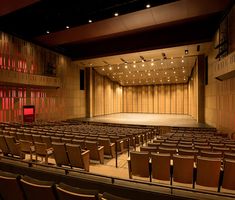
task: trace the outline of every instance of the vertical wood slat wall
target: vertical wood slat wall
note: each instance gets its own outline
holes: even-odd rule
[[[61,88],[55,89],[57,88],[34,87],[26,86],[18,84],[9,86],[1,82],[0,91],[0,122],[21,121],[22,117],[22,105],[31,104],[35,105],[36,111],[36,120],[61,120],[70,118],[85,117],[85,96],[84,91],[79,91],[79,67],[73,65],[70,59],[66,57],[51,51],[15,37],[0,31],[0,73],[5,70],[14,71],[20,73],[43,75],[45,71],[45,67],[49,63],[55,66],[57,71],[56,75],[61,81]]]
[[[147,113],[182,114],[189,114],[189,109],[188,84],[173,84],[169,85],[141,86],[137,86],[123,87],[123,112],[128,112],[133,113],[131,112]]]
[[[94,107],[93,116],[105,115],[106,114],[118,113],[122,112],[122,86],[109,80],[108,78],[100,75],[96,72],[94,70],[94,96],[93,94]]]

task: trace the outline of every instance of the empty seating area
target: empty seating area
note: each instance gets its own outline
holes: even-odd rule
[[[74,187],[70,185],[63,183],[57,183],[50,181],[44,181],[29,177],[2,171],[0,171],[0,199],[5,200],[31,200],[29,199],[39,200],[43,199],[54,200],[97,200],[102,199],[113,200],[117,199],[122,200],[128,200],[125,198],[111,194],[107,192],[100,194],[98,190],[83,188]]]
[[[89,163],[95,163],[104,164],[104,159],[110,159],[115,158],[125,152],[131,148],[135,148],[141,144],[143,144],[149,140],[153,139],[154,133],[153,128],[134,128],[110,126],[78,124],[74,125],[69,123],[58,125],[57,122],[54,126],[38,125],[26,127],[18,126],[12,126],[8,124],[2,124],[0,131],[0,148],[4,156],[9,156],[21,159],[25,159],[25,155],[29,156],[29,161],[41,161],[46,164],[54,164],[47,161],[50,158],[55,160],[56,165],[74,167],[89,171]]]
[[[83,171],[90,172],[90,165],[94,163],[101,166],[104,165],[104,159],[117,159],[116,157],[130,152],[130,157],[126,160],[128,168],[123,168],[129,172],[129,176],[124,177],[136,180],[144,178],[144,182],[154,184],[162,184],[169,187],[178,186],[195,190],[203,190],[229,194],[233,194],[235,190],[234,183],[235,178],[231,172],[235,170],[235,150],[234,152],[235,141],[223,135],[218,135],[216,129],[210,128],[170,128],[161,130],[161,127],[118,127],[113,125],[77,123],[67,123],[62,125],[49,126],[45,125],[29,126],[24,127],[20,126],[2,125],[0,131],[0,147],[3,157],[8,157],[32,163],[41,163],[52,167],[56,165],[65,169],[82,169]],[[56,190],[59,195],[66,196],[73,192],[65,191],[63,184]],[[115,175],[115,168],[109,169],[113,170],[114,177]],[[54,163],[49,161],[54,159]]]
[[[222,189],[231,189],[234,185],[233,181],[235,178],[231,172],[230,177],[230,185],[225,184],[227,183],[229,171],[225,164],[230,165],[231,169],[235,160],[235,153],[234,149],[235,141],[221,135],[217,134],[216,130],[210,129],[200,129],[186,128],[177,130],[173,129],[168,133],[161,135],[157,135],[155,139],[143,146],[140,146],[140,151],[134,151],[130,152],[129,165],[129,177],[133,178],[143,177],[147,178],[151,181],[163,182],[169,185],[183,185],[187,187],[210,190],[219,191]],[[234,193],[234,191],[226,191],[230,192]]]

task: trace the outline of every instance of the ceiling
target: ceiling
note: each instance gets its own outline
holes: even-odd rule
[[[62,0],[58,1],[54,0],[1,0],[0,13],[0,30],[4,31],[70,57],[77,65],[85,67],[93,67],[99,73],[124,86],[135,85],[186,83],[190,76],[198,55],[206,54],[211,46],[210,42],[218,26],[226,12],[233,6],[235,0],[100,0],[96,1],[92,0]],[[185,50],[188,50],[188,54],[185,54]],[[113,15],[118,12],[118,16]],[[149,8],[145,7],[150,4]]]
[[[190,76],[197,60],[197,55],[207,54],[211,46],[210,42],[181,46],[170,48],[133,53],[117,55],[113,56],[96,58],[92,59],[87,59],[74,62],[79,66],[88,67],[93,67],[98,73],[107,77],[111,80],[118,83],[123,86],[138,85],[166,84],[170,84],[187,83]]]
[[[189,44],[201,43],[210,41],[223,15],[233,4],[234,0],[101,0],[97,1],[91,0],[63,0],[59,1],[53,0],[1,0],[0,13],[0,30],[4,31],[68,56],[74,60],[81,60],[101,57],[153,50]],[[151,8],[146,8],[147,3],[151,5]],[[119,16],[113,16],[118,11]],[[92,19],[92,23],[87,22]]]

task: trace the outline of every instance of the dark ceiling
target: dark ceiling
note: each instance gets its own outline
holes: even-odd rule
[[[217,7],[215,11],[208,7],[208,12],[200,12],[196,10],[198,13],[188,19],[184,18],[175,22],[173,18],[163,23],[146,27],[143,21],[136,29],[118,32],[118,34],[110,33],[101,37],[98,34],[88,39],[67,40],[67,42],[61,42],[57,38],[60,37],[69,38],[68,33],[73,31],[77,27],[82,27],[87,25],[90,18],[94,22],[90,25],[94,27],[93,31],[97,31],[97,24],[103,20],[108,19],[112,19],[115,12],[120,13],[123,21],[128,14],[141,12],[141,10],[147,10],[145,6],[149,3],[152,9],[168,4],[180,2],[179,0],[65,0],[42,0],[33,2],[32,4],[4,15],[0,16],[0,30],[4,31],[19,37],[59,52],[70,57],[75,60],[79,59],[97,57],[137,51],[142,50],[147,50],[166,47],[198,42],[209,41],[212,37],[226,11],[232,4],[233,0],[225,0]],[[200,4],[207,2],[207,5],[213,4],[215,0],[192,0]],[[51,46],[50,42],[56,39],[59,41]],[[71,27],[66,31],[66,26]],[[47,29],[51,34],[46,34]],[[174,12],[174,7],[171,7],[172,11]],[[137,21],[142,19],[136,18]],[[180,0],[186,2],[188,0]]]

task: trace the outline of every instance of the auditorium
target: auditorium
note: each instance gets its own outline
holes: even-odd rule
[[[235,11],[234,0],[82,0],[78,1],[72,0],[0,0],[0,200],[180,200],[235,200]]]

